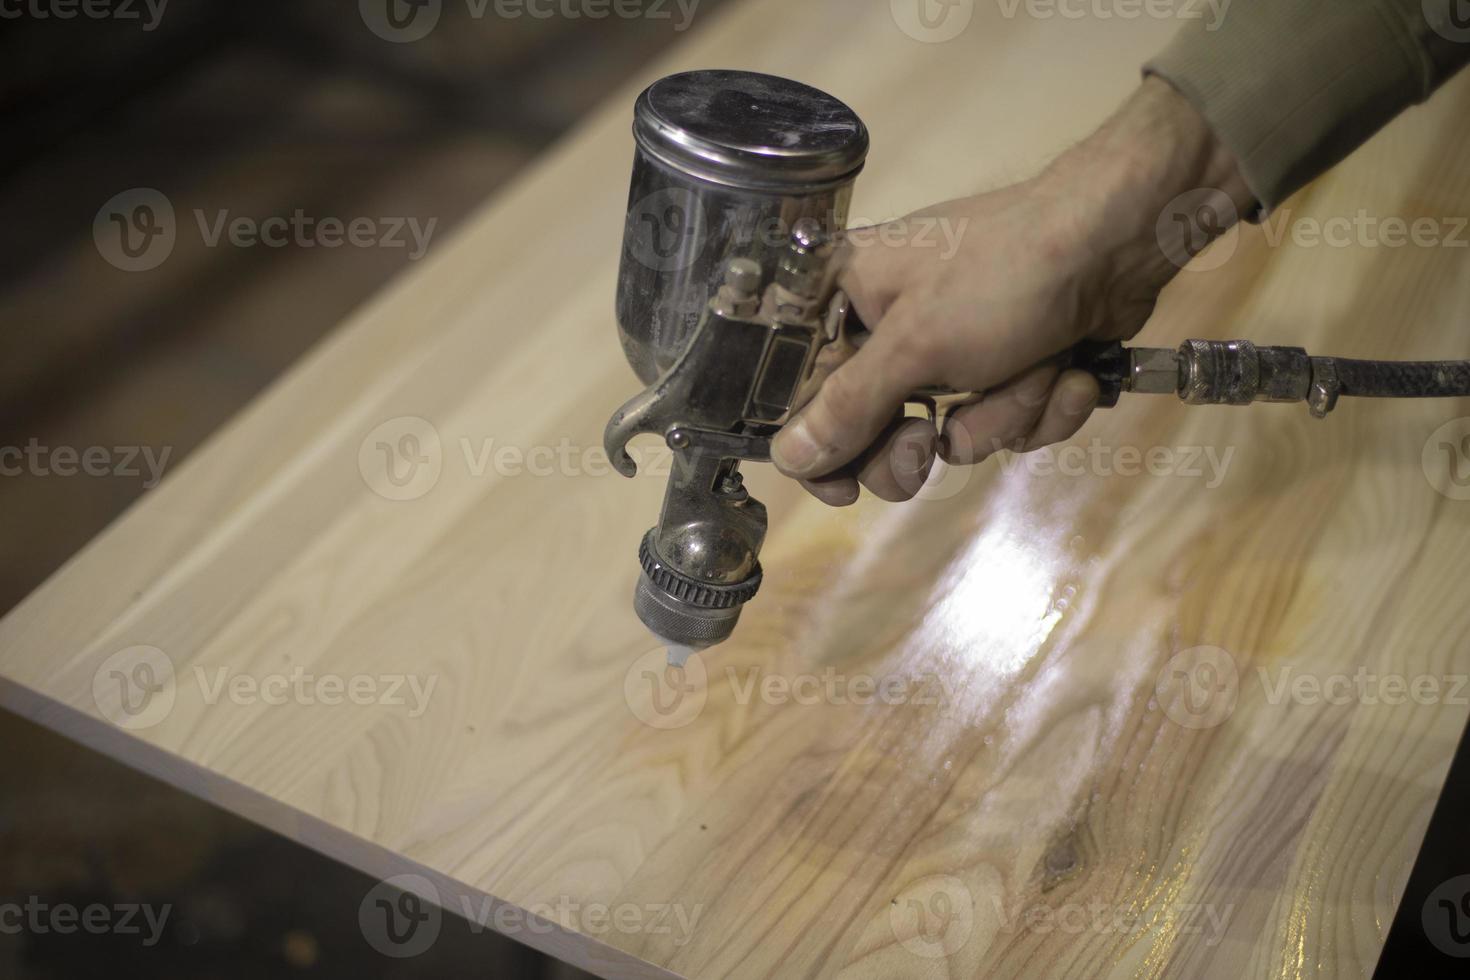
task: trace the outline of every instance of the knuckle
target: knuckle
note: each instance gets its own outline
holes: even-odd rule
[[[826,447],[839,447],[847,431],[862,422],[865,405],[864,386],[856,379],[851,371],[838,370],[823,383],[819,400],[820,411],[812,413],[809,422],[813,435],[819,443]]]
[[[1050,400],[1056,378],[1055,372],[1046,370],[1037,370],[1018,384],[1013,394],[1014,401],[1032,418],[1039,416]]]
[[[944,363],[946,355],[944,340],[937,330],[917,326],[906,331],[900,342],[895,345],[890,360],[890,369],[903,379],[913,383],[921,383],[933,378]]]

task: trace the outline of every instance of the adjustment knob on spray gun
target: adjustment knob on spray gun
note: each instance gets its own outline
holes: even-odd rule
[[[638,433],[660,434],[675,457],[659,523],[641,539],[634,607],[643,623],[668,646],[671,664],[727,639],[763,580],[759,557],[767,526],[766,509],[743,487],[741,461],[770,462],[770,441],[819,382],[817,355],[851,356],[864,329],[833,285],[832,236],[843,229],[852,188],[869,148],[867,130],[849,107],[816,89],[780,78],[743,72],[703,71],[671,76],[652,85],[637,101],[634,129],[637,144],[617,301],[620,334],[628,360],[647,388],[613,415],[603,438],[610,460],[625,477],[637,474],[626,445]],[[1071,363],[1099,379],[1101,407],[1114,407],[1123,393],[1173,394],[1190,405],[1304,401],[1319,419],[1332,411],[1340,397],[1442,397],[1470,395],[1470,361],[1396,363],[1309,356],[1302,348],[1257,346],[1248,341],[1189,340],[1176,350],[1086,342],[1071,352]],[[937,417],[937,400],[973,401],[982,396],[933,387],[910,396]]]

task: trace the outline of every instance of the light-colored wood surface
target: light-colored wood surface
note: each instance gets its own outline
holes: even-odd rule
[[[830,512],[758,466],[750,481],[773,515],[765,586],[734,640],[682,678],[664,675],[630,605],[636,541],[655,516],[664,481],[654,471],[628,483],[596,464],[601,426],[635,385],[618,349],[610,310],[631,151],[632,85],[433,258],[370,305],[0,624],[2,704],[379,876],[421,874],[456,911],[493,897],[505,931],[566,959],[615,976],[1355,976],[1371,972],[1467,712],[1453,679],[1470,668],[1461,562],[1470,540],[1470,504],[1434,489],[1444,424],[1470,411],[1463,403],[1345,404],[1329,422],[1312,422],[1301,406],[1201,410],[1141,397],[1097,418],[1075,442],[1097,460],[1083,476],[998,461],[947,477],[924,502]],[[693,66],[738,66],[798,76],[851,102],[875,134],[854,212],[875,219],[1024,175],[1099,122],[1175,21],[1004,17],[1005,5],[976,4],[969,29],[949,43],[918,43],[898,29],[886,3],[752,1],[707,26],[644,78]],[[1470,289],[1454,217],[1470,213],[1463,78],[1294,201],[1287,219],[1225,241],[1230,259],[1174,285],[1144,340],[1239,336],[1348,356],[1467,357]],[[296,670],[344,681],[413,676],[428,700],[358,706],[215,690],[222,677],[255,684]],[[1362,209],[1375,218],[1436,218],[1441,247],[1303,246],[1289,229]],[[437,483],[415,500],[385,500],[377,444],[401,445],[405,416],[428,420],[439,440]],[[1443,680],[1431,702],[1276,696],[1281,678],[1350,676],[1368,673]],[[1173,475],[1117,474],[1122,447],[1177,449]],[[167,684],[133,716],[118,704],[144,662]],[[499,449],[550,447],[521,472]],[[1198,452],[1230,461],[1218,480]],[[555,921],[517,926],[526,908]]]

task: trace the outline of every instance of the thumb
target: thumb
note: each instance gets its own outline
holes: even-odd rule
[[[871,444],[900,411],[909,394],[926,383],[920,361],[896,339],[906,332],[896,328],[892,314],[847,363],[842,364],[824,381],[813,398],[778,434],[772,444],[773,461],[781,472],[798,479],[813,479],[827,474],[856,458]]]

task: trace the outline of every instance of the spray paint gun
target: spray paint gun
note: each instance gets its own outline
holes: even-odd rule
[[[855,351],[865,331],[836,287],[832,240],[844,227],[853,187],[868,152],[868,130],[849,107],[821,91],[783,78],[737,71],[700,71],[666,77],[642,93],[635,108],[635,156],[617,295],[617,315],[624,352],[646,389],[616,411],[603,438],[610,460],[625,477],[637,474],[626,445],[639,433],[659,434],[675,456],[660,520],[642,539],[634,607],[643,623],[668,646],[671,664],[726,640],[762,582],[759,555],[767,528],[766,508],[743,487],[740,463],[770,461],[770,441],[828,371]],[[1071,363],[1099,378],[1102,407],[1114,406],[1123,392],[1174,394],[1190,405],[1306,401],[1316,417],[1326,417],[1342,395],[1391,398],[1470,395],[1470,361],[1400,363],[1312,357],[1299,348],[1256,346],[1248,341],[1195,341],[1174,350],[1085,343],[1071,353]],[[925,389],[910,398],[935,417],[940,400],[974,397],[944,389]]]

